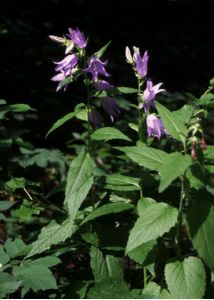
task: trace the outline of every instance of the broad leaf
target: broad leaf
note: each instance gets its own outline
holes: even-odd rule
[[[214,245],[214,209],[213,196],[209,193],[204,190],[201,190],[194,194],[193,193],[187,212],[187,219],[189,231],[190,236],[194,247],[210,268],[214,271],[214,257],[213,253]]]
[[[113,256],[109,255],[104,256],[102,252],[97,248],[93,246],[91,248],[90,254],[91,260],[90,262],[94,277],[95,282],[97,282],[108,279],[113,278],[118,278],[122,280],[123,278],[123,273],[122,266],[120,258],[117,258]]]
[[[23,255],[24,251],[28,248],[24,242],[20,239],[19,240],[18,238],[13,241],[10,239],[9,239],[5,242],[4,247],[7,252],[7,254],[11,257],[9,258],[14,258],[20,255]]]
[[[178,111],[172,112],[165,107],[159,103],[157,101],[156,106],[156,107],[158,111],[165,128],[169,134],[179,141],[185,143],[185,141],[187,133],[187,127],[185,126],[189,119],[189,115],[191,118],[191,110],[193,113],[193,111],[192,107],[188,116],[187,111],[187,109],[183,109]]]
[[[203,264],[199,258],[194,257],[190,257],[186,258],[182,261],[178,261],[172,262],[167,264],[165,268],[165,278],[170,292],[173,298],[181,298],[186,299],[190,298],[195,299],[199,299],[203,298],[205,291],[205,281],[206,277],[205,274],[205,270]]]
[[[16,281],[10,274],[1,271],[0,274],[0,294],[2,298],[6,295],[3,294],[10,294],[15,292],[19,287],[21,285],[22,281]]]
[[[140,199],[139,198],[137,205],[137,211],[139,216],[142,216],[140,215],[144,214],[144,210],[150,206],[156,204],[157,202],[153,199],[148,197],[144,197]]]
[[[78,157],[73,160],[70,166],[68,174],[65,195],[65,202],[68,206],[68,210],[72,221],[74,221],[76,214],[91,188],[93,183],[93,171],[94,165],[93,161],[88,153],[82,152]]]
[[[214,160],[214,146],[213,145],[209,145],[205,151],[204,150],[204,155],[206,159],[213,160]]]
[[[82,103],[81,103],[79,104],[75,107],[75,108],[74,112],[71,112],[67,114],[58,120],[53,124],[51,128],[46,135],[46,137],[52,132],[63,125],[64,124],[68,121],[70,120],[77,115],[81,111],[83,106],[86,106]]]
[[[30,110],[34,110],[36,109],[32,109],[29,105],[25,104],[11,104],[13,105],[9,105],[10,112],[11,111],[17,113],[22,112],[26,112]]]
[[[158,203],[148,207],[148,208],[143,211],[141,215],[136,222],[130,233],[126,249],[126,253],[127,253],[144,243],[149,241],[154,240],[161,236],[170,230],[170,228],[174,226],[177,220],[178,213],[177,209],[171,206],[164,203]]]
[[[178,152],[176,152],[169,154],[163,161],[163,163],[159,170],[160,172],[160,181],[159,192],[163,192],[175,179],[184,174],[184,173],[187,169],[192,163],[192,161],[189,155],[185,155],[185,156]]]
[[[0,245],[0,264],[3,265],[4,265],[10,261],[10,258],[6,252],[4,251],[3,246]]]
[[[114,147],[118,150],[125,152],[125,153],[130,159],[134,161],[141,166],[142,166],[151,170],[159,170],[163,163],[163,161],[168,154],[165,152],[151,147],[143,146],[133,146],[131,147]]]
[[[21,266],[13,268],[13,273],[14,277],[18,280],[22,280],[22,284],[24,287],[33,289],[35,292],[39,290],[57,289],[56,281],[50,270],[45,266],[41,265],[37,265],[31,264],[33,265],[23,263]]]
[[[139,264],[142,265],[148,256],[152,251],[157,243],[155,240],[152,240],[145,243],[144,243],[130,251],[127,254],[130,258]]]
[[[214,103],[214,94],[212,93],[207,93],[203,95],[198,99],[197,103],[198,101],[198,104],[206,107],[207,106]]]
[[[76,229],[76,228],[73,224],[73,219],[72,221],[69,217],[60,225],[56,223],[51,223],[47,226],[43,228],[37,240],[32,245],[32,249],[28,255],[27,254],[27,258],[32,256],[43,252],[50,248],[52,246],[64,241],[71,236]]]
[[[2,201],[1,199],[0,204],[0,211],[5,211],[9,209],[18,202],[15,201],[5,201],[7,200],[3,201],[5,200]]]
[[[133,205],[123,202],[114,202],[116,203],[111,203],[103,205],[94,210],[85,218],[81,224],[82,225],[89,221],[93,220],[101,216],[114,213],[120,213],[120,212],[128,210],[133,209]]]
[[[106,178],[106,188],[109,189],[116,191],[129,191],[140,190],[139,180],[141,179],[128,176],[126,176],[118,174],[114,174],[110,175],[107,175]]]
[[[106,141],[116,139],[131,141],[127,136],[117,129],[113,127],[104,127],[96,130],[91,136],[92,140],[102,140]]]

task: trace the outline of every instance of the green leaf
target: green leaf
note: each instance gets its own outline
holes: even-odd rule
[[[73,76],[68,76],[70,77],[66,77],[64,80],[60,81],[57,87],[57,91],[58,90],[62,88],[72,82],[73,82],[74,78]]]
[[[3,265],[7,264],[10,260],[10,258],[6,252],[4,251],[3,246],[0,245],[0,264]]]
[[[151,170],[159,170],[163,163],[163,160],[169,155],[165,152],[151,147],[143,146],[133,146],[131,147],[115,147],[115,149],[125,152],[125,153],[130,159],[134,161],[141,166],[142,166]]]
[[[41,210],[43,210],[43,208],[33,205],[32,202],[29,201],[25,199],[24,200],[22,204],[19,208],[15,210],[13,216],[19,219],[19,222],[27,222],[31,221],[33,215],[39,215]]]
[[[82,152],[78,157],[73,160],[70,166],[68,174],[65,195],[66,195],[65,199],[65,203],[68,205],[68,209],[70,217],[74,221],[77,213],[82,203],[85,199],[93,184],[93,173],[94,165],[93,161],[88,153]]]
[[[19,189],[25,187],[26,183],[26,179],[21,177],[13,178],[5,183],[5,189],[9,192],[13,192],[17,189]]]
[[[158,243],[154,240],[152,240],[145,243],[144,243],[130,251],[127,254],[130,258],[139,264],[142,265],[148,256],[152,251],[157,244]]]
[[[120,213],[120,212],[128,210],[133,209],[133,205],[123,202],[114,202],[116,203],[111,203],[103,205],[94,210],[85,218],[81,224],[82,225],[89,221],[93,220],[101,216],[114,213]]]
[[[71,112],[67,114],[58,120],[53,124],[51,128],[46,135],[46,137],[52,132],[63,125],[65,123],[70,120],[74,117],[79,114],[82,109],[83,106],[85,106],[85,104],[81,103],[79,104],[75,107],[75,108],[74,112]]]
[[[140,216],[143,214],[144,214],[144,210],[150,206],[156,204],[157,202],[153,199],[148,197],[144,197],[140,199],[139,198],[137,205],[137,209],[139,217]]]
[[[134,88],[126,87],[117,87],[117,91],[118,89],[119,93],[124,94],[129,94],[138,93],[138,90]]]
[[[94,132],[93,132],[91,136],[92,140],[102,140],[109,141],[107,140],[117,139],[131,141],[127,136],[117,129],[113,127],[103,127],[98,129]]]
[[[91,260],[90,262],[94,277],[95,282],[97,282],[112,278],[119,278],[123,281],[123,272],[122,268],[121,259],[113,256],[109,255],[104,256],[102,252],[97,248],[93,246],[91,248],[90,254]]]
[[[9,209],[15,204],[18,202],[14,201],[8,201],[4,200],[6,201],[1,200],[0,203],[0,211],[5,211]]]
[[[25,261],[25,265],[27,266],[38,265],[43,265],[41,266],[45,267],[49,268],[58,264],[61,262],[59,258],[54,256],[47,256],[45,257],[39,258],[32,261]]]
[[[76,228],[77,227],[73,226],[73,222],[74,221],[69,218],[68,218],[60,225],[54,222],[43,228],[39,236],[38,235],[38,240],[36,241],[32,244],[32,248],[29,254],[28,254],[26,258],[30,257],[36,254],[42,253],[48,249],[52,246],[64,241],[71,236],[76,229]]]
[[[23,281],[17,281],[9,274],[5,272],[0,272],[0,294],[2,298],[2,294],[9,294],[13,293],[18,289],[22,282]]]
[[[129,177],[131,176],[126,176],[118,174],[113,174],[111,175],[107,175],[106,178],[106,184],[105,188],[117,191],[129,191],[140,190],[139,180],[140,180],[139,178]]]
[[[177,209],[165,203],[157,203],[150,206],[143,211],[141,215],[136,222],[130,233],[126,249],[126,253],[127,253],[144,243],[149,241],[154,240],[161,236],[170,230],[170,228],[174,226],[177,220],[178,213]]]
[[[208,147],[207,145],[207,148],[204,152],[205,159],[207,159],[214,160],[214,146],[209,145]]]
[[[198,102],[198,104],[203,106],[207,106],[213,103],[214,103],[214,94],[210,93],[207,93],[203,95],[198,99],[197,104]]]
[[[159,170],[160,174],[160,182],[159,191],[160,193],[164,191],[175,179],[184,174],[184,173],[187,169],[192,163],[191,157],[188,155],[182,155],[182,154],[178,152],[173,152],[175,153],[168,154],[168,155],[163,161],[163,163]]]
[[[95,53],[93,54],[98,58],[100,58],[105,52],[111,43],[113,41],[110,41],[106,44],[99,50]]]
[[[35,112],[35,109],[32,109],[29,105],[25,104],[21,104],[22,103],[18,104],[14,104],[10,105],[9,106],[10,111],[17,113],[22,112],[26,112],[30,110],[34,110]]]
[[[9,258],[14,258],[20,255],[21,254],[26,250],[27,246],[21,239],[17,238],[13,241],[10,238],[5,242],[4,247],[7,252],[7,254],[11,257]]]
[[[150,282],[145,286],[143,290],[143,294],[147,295],[151,295],[157,298],[160,298],[160,292],[161,288],[157,283],[150,281],[152,282]]]
[[[22,280],[22,285],[27,288],[30,288],[36,292],[36,291],[40,290],[57,289],[56,281],[50,270],[45,266],[41,265],[37,265],[31,264],[33,265],[23,263],[21,266],[13,268],[13,274],[16,279],[21,280]]]
[[[194,247],[197,251],[199,255],[203,258],[207,265],[214,271],[214,257],[213,253],[214,245],[214,211],[213,196],[209,193],[204,190],[201,190],[194,194],[193,193],[187,212],[187,218],[189,233]]]
[[[173,298],[181,298],[186,299],[190,298],[195,299],[199,299],[203,298],[205,291],[205,281],[206,277],[205,274],[205,270],[203,264],[199,258],[194,257],[190,257],[186,258],[182,261],[178,261],[172,262],[167,264],[165,268],[165,278],[170,292]]]
[[[156,102],[156,107],[163,123],[165,128],[169,134],[173,136],[174,138],[183,143],[185,143],[185,141],[187,133],[187,128],[184,123],[187,123],[186,111],[181,111],[181,110],[173,112],[172,112],[162,105],[160,103]]]
[[[0,99],[0,105],[2,105],[6,104],[6,101],[4,99]]]
[[[87,294],[87,298],[92,299],[127,299],[131,298],[129,290],[127,285],[124,281],[117,279],[110,279],[108,280],[104,280],[97,283],[91,288]]]

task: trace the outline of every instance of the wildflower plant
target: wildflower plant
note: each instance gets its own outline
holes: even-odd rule
[[[55,122],[48,132],[47,136],[67,122],[72,123],[73,117],[83,123],[86,131],[82,133],[83,147],[76,147],[75,157],[71,161],[66,180],[64,206],[64,217],[59,224],[53,220],[48,225],[43,227],[38,237],[30,246],[24,259],[27,262],[37,256],[41,256],[47,253],[60,257],[67,253],[72,257],[81,253],[90,260],[88,264],[92,276],[84,278],[77,283],[72,281],[69,276],[58,280],[58,293],[64,293],[63,283],[67,287],[76,285],[77,297],[84,298],[201,298],[210,293],[214,263],[213,249],[214,245],[214,204],[213,199],[214,147],[206,144],[206,134],[203,130],[202,121],[207,115],[214,98],[212,93],[214,83],[211,79],[209,89],[199,98],[188,95],[188,103],[177,110],[171,112],[164,104],[166,92],[164,83],[154,83],[149,76],[149,54],[136,47],[126,47],[124,58],[131,68],[127,67],[127,72],[132,72],[136,80],[136,87],[127,87],[115,86],[112,79],[108,61],[103,58],[110,42],[97,51],[89,55],[87,47],[90,42],[80,30],[69,28],[68,33],[61,37],[50,36],[51,40],[64,47],[62,60],[54,62],[56,74],[50,79],[57,84],[57,91],[71,92],[66,88],[76,80],[82,80],[85,88],[86,100],[77,104],[74,110]],[[119,103],[125,99],[131,117],[137,111],[137,119],[127,125],[126,133],[119,120],[125,118],[123,108]],[[20,281],[17,285],[25,289],[22,276],[19,276]],[[128,102],[130,95],[134,96],[135,102]],[[56,281],[52,281],[51,288],[56,289]],[[57,257],[53,264],[60,263]]]

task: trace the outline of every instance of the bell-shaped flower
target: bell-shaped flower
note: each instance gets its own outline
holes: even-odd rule
[[[148,66],[148,61],[149,57],[148,55],[148,51],[145,51],[143,56],[142,58],[140,52],[139,48],[135,47],[133,47],[134,51],[133,59],[135,63],[135,66],[137,74],[142,78],[145,78],[147,76]]]
[[[72,40],[76,47],[81,48],[81,49],[86,47],[87,46],[87,42],[83,33],[77,28],[75,29],[77,30],[75,30],[71,28],[69,28],[69,34],[66,35]]]
[[[85,69],[83,71],[91,73],[93,82],[94,81],[97,81],[98,77],[98,75],[102,75],[108,77],[111,75],[105,70],[105,66],[106,66],[108,62],[107,60],[103,62],[98,58],[94,56],[92,56],[89,60],[88,65],[89,66]]]
[[[55,71],[59,71],[59,72],[63,71],[65,72],[69,70],[72,71],[73,68],[77,65],[78,61],[78,56],[75,54],[71,54],[69,55],[68,55],[62,60],[58,62],[53,62],[58,66],[55,69]]]
[[[93,109],[89,112],[89,120],[91,124],[95,127],[101,127],[103,122],[103,119],[101,115],[97,110]]]
[[[147,86],[143,93],[142,97],[143,99],[143,103],[141,104],[141,108],[144,108],[144,111],[147,112],[149,111],[151,107],[155,107],[155,103],[154,103],[156,95],[159,93],[163,91],[165,91],[165,89],[160,89],[160,88],[163,83],[160,83],[153,86],[153,84],[151,80],[148,80],[147,82]]]
[[[109,115],[112,122],[114,122],[114,119],[119,116],[120,112],[120,110],[116,102],[113,98],[109,97],[104,97],[102,100],[102,106],[104,109]]]
[[[94,86],[98,91],[102,91],[114,88],[115,87],[106,81],[104,80],[98,80],[94,82]]]
[[[163,125],[162,121],[153,114],[149,114],[151,115],[148,115],[146,121],[147,127],[147,131],[148,137],[153,136],[158,138],[159,139],[160,139],[162,135],[167,134],[167,132]]]

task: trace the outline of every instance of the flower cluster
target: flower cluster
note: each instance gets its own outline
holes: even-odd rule
[[[146,82],[146,87],[143,93],[139,93],[138,96],[140,100],[139,108],[144,110],[147,115],[146,123],[147,125],[147,133],[149,137],[154,136],[159,139],[163,134],[167,134],[166,130],[165,130],[161,120],[157,118],[155,114],[149,114],[151,109],[151,108],[155,108],[155,99],[157,94],[164,91],[161,87],[163,83],[159,83],[153,86],[153,82],[149,78],[147,81],[148,63],[149,58],[148,54],[148,50],[144,52],[143,56],[141,56],[139,48],[133,46],[133,56],[130,49],[127,46],[125,50],[125,55],[128,63],[131,64],[135,72],[136,77],[138,78],[138,82],[140,87]]]
[[[68,28],[69,33],[65,37],[61,37],[50,35],[51,40],[65,46],[65,51],[66,57],[59,61],[53,63],[56,65],[55,70],[58,73],[51,78],[52,82],[53,81],[59,82],[57,89],[57,91],[64,87],[64,92],[68,85],[74,77],[77,71],[81,72],[86,75],[90,78],[91,85],[96,91],[101,92],[106,91],[108,97],[101,97],[101,104],[104,110],[109,116],[112,123],[120,113],[120,111],[115,99],[111,96],[110,91],[115,87],[104,79],[100,78],[100,76],[106,77],[110,77],[110,74],[106,71],[106,67],[109,61],[103,61],[95,55],[88,57],[86,56],[85,49],[87,45],[87,41],[83,33],[77,28],[76,29]],[[90,107],[89,120],[93,126],[98,127],[102,126],[103,119],[99,112],[93,107]],[[83,66],[80,69],[79,65]]]

